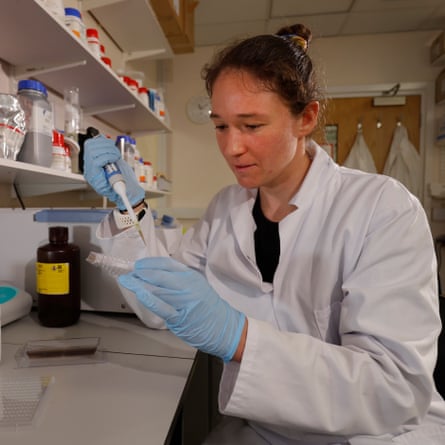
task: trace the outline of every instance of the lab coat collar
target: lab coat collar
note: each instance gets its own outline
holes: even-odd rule
[[[295,195],[290,199],[289,204],[296,206],[299,209],[306,209],[312,204],[321,185],[328,181],[329,177],[327,173],[328,169],[332,167],[334,163],[327,153],[317,144],[314,141],[310,140],[306,149],[312,161],[309,169],[300,187]]]

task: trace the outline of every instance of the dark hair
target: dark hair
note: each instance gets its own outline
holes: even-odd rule
[[[297,24],[287,27],[283,27],[274,35],[259,35],[236,42],[217,53],[211,63],[204,66],[201,74],[205,82],[207,92],[211,97],[214,84],[220,74],[227,69],[246,71],[253,75],[264,83],[264,87],[278,94],[288,105],[292,113],[296,115],[300,114],[311,101],[324,99],[318,84],[311,59],[306,52],[312,37],[311,32],[305,25]]]

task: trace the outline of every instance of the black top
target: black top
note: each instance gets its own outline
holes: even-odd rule
[[[264,215],[261,209],[260,195],[259,190],[257,196],[252,213],[257,227],[254,234],[256,261],[264,282],[272,283],[275,271],[278,265],[280,252],[279,223],[268,220]]]

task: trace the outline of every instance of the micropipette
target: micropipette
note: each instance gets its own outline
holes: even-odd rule
[[[125,206],[127,211],[131,218],[141,238],[145,245],[145,240],[138,220],[136,216],[133,208],[128,199],[126,192],[126,188],[125,181],[121,172],[117,165],[114,163],[109,163],[104,166],[105,174],[110,184],[113,189],[121,198]]]
[[[119,195],[123,202],[127,211],[135,226],[142,240],[145,245],[145,240],[138,220],[136,216],[133,208],[128,199],[126,192],[126,187],[125,180],[120,170],[114,161],[113,163],[109,163],[104,166],[104,169],[106,177],[114,191]],[[87,137],[92,138],[99,136],[99,131],[92,127],[88,127],[87,132]]]

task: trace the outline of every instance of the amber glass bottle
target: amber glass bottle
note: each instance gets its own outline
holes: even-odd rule
[[[42,325],[50,327],[60,327],[72,325],[78,321],[80,314],[80,250],[78,246],[68,242],[68,227],[55,226],[49,228],[49,243],[38,248],[37,252],[36,273],[38,317]]]

